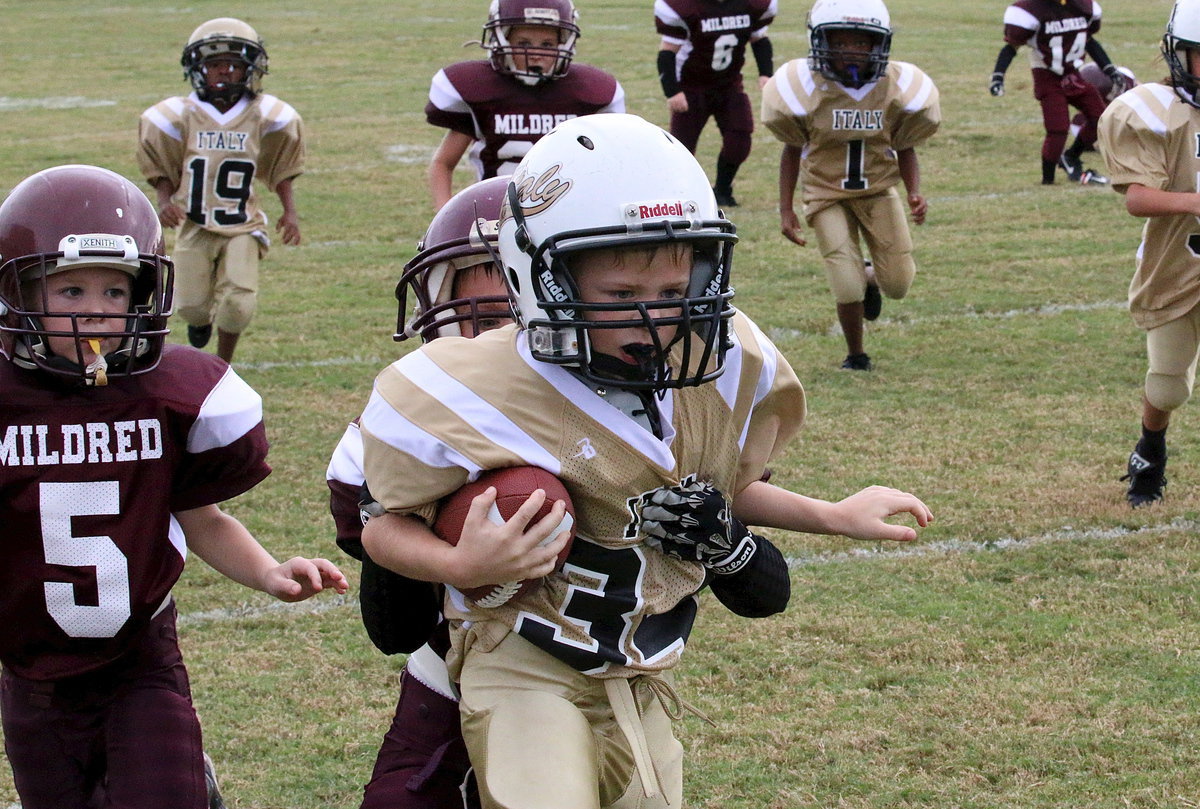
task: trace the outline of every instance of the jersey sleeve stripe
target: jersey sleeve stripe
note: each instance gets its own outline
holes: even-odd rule
[[[363,470],[363,446],[360,428],[357,424],[352,422],[347,426],[346,430],[336,446],[327,469],[326,476],[327,481],[336,481],[352,486],[361,486],[365,478]]]
[[[655,18],[665,27],[679,29],[683,32],[684,39],[687,39],[687,25],[681,15],[664,0],[655,0],[653,11]]]
[[[163,113],[156,108],[151,107],[143,113],[144,118],[154,125],[158,129],[172,139],[178,141],[182,141],[182,134],[178,127],[173,124]]]
[[[1036,31],[1040,24],[1037,18],[1029,12],[1015,5],[1010,5],[1006,10],[1004,15],[1003,22],[1006,25],[1012,25],[1030,31]]]
[[[776,76],[776,86],[780,97],[788,107],[792,114],[798,116],[805,116],[809,113],[801,101],[793,83],[798,80],[803,86],[806,78],[811,83],[811,74],[807,75],[807,61],[797,60],[795,74],[788,70],[778,72]]]
[[[429,96],[430,102],[439,109],[448,112],[463,114],[472,114],[471,108],[463,99],[461,95],[449,79],[444,70],[439,70],[432,80]]]
[[[1116,102],[1126,104],[1151,131],[1157,135],[1164,135],[1168,132],[1166,122],[1156,114],[1138,94],[1123,94]],[[1161,99],[1166,107],[1172,102],[1174,95],[1170,88],[1163,87],[1162,89],[1169,93],[1169,97]],[[1152,92],[1160,88],[1151,88]]]
[[[917,112],[923,109],[927,106],[929,99],[934,90],[934,85],[931,79],[927,75],[914,69],[914,76],[919,83],[919,86],[915,94],[910,101],[906,104],[904,108],[906,112]]]
[[[623,113],[626,111],[625,104],[625,93],[621,84],[618,81],[615,85],[613,98],[605,107],[600,110],[601,113]]]
[[[229,445],[249,432],[262,421],[262,400],[259,394],[229,368],[209,393],[201,407],[197,419],[190,429],[187,441],[187,451],[197,453]]]
[[[453,412],[493,443],[556,475],[560,473],[561,468],[557,457],[543,447],[504,413],[450,375],[426,355],[418,352],[407,356],[392,366],[412,384]]]
[[[361,417],[362,430],[384,444],[413,457],[426,466],[436,468],[460,467],[473,475],[479,473],[480,467],[433,435],[398,413],[379,391],[377,384]]]

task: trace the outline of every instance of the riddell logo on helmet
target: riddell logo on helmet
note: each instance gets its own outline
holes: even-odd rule
[[[683,201],[668,201],[649,204],[641,204],[637,205],[637,218],[644,219],[670,217],[680,217],[684,216],[684,210]]]

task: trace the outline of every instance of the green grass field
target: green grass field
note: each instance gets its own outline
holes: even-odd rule
[[[891,0],[895,58],[919,63],[941,87],[944,128],[920,154],[930,219],[915,232],[920,270],[908,301],[888,303],[866,339],[878,369],[869,375],[838,372],[844,350],[816,249],[791,247],[778,233],[775,180],[779,148],[763,129],[738,180],[737,303],[773,335],[807,387],[810,423],[776,466],[774,482],[832,500],[876,482],[915,491],[938,517],[911,547],[879,547],[832,538],[777,534],[775,540],[794,561],[792,607],[782,616],[753,623],[733,618],[708,597],[681,671],[680,691],[716,721],[715,729],[689,718],[677,729],[688,751],[687,804],[710,809],[939,807],[1019,809],[1200,806],[1200,640],[1197,597],[1200,453],[1192,407],[1175,418],[1166,503],[1134,513],[1126,507],[1119,478],[1137,433],[1145,348],[1123,305],[1141,227],[1111,190],[1039,185],[1041,127],[1023,51],[1010,69],[1007,96],[990,98],[985,84],[999,46],[1005,1]],[[310,169],[296,184],[305,245],[275,248],[264,267],[260,314],[240,345],[236,368],[264,396],[275,473],[229,507],[277,556],[325,554],[358,570],[334,548],[323,475],[329,452],[366,399],[374,373],[408,346],[393,345],[395,280],[431,214],[423,170],[441,135],[423,121],[425,95],[436,68],[480,53],[458,47],[478,35],[487,3],[418,4],[413,1],[264,0],[244,9],[204,0],[178,6],[45,0],[9,8],[0,38],[0,192],[36,170],[63,162],[93,162],[135,177],[136,116],[148,105],[187,88],[176,65],[186,35],[205,18],[241,13],[266,39],[273,69],[264,86],[300,110],[310,133]],[[177,589],[183,646],[211,752],[231,807],[356,807],[392,710],[402,660],[375,653],[361,628],[354,594],[281,609],[193,560]],[[582,0],[580,59],[613,71],[625,86],[629,110],[663,125],[667,116],[655,76],[651,0]],[[1101,42],[1145,82],[1166,74],[1156,47],[1171,5],[1167,0],[1106,0]],[[803,3],[785,1],[773,33],[777,62],[807,54]],[[711,173],[717,150],[716,132],[706,132],[698,156]],[[17,801],[7,768],[2,768],[0,807]]]

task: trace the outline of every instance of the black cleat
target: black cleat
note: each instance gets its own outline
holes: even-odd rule
[[[1108,185],[1110,181],[1104,176],[1093,170],[1084,168],[1079,157],[1070,155],[1066,151],[1060,156],[1059,164],[1066,173],[1070,181],[1085,185]]]
[[[208,799],[208,809],[227,809],[220,793],[213,762],[206,752],[204,755],[204,770]]]
[[[719,190],[714,187],[714,192],[715,200],[720,207],[739,207],[739,204],[733,195],[731,190]]]
[[[1151,462],[1144,458],[1135,447],[1128,460],[1126,475],[1120,478],[1121,481],[1130,481],[1126,496],[1132,509],[1162,501],[1163,490],[1167,482],[1165,475],[1166,458],[1159,462]]]
[[[867,273],[867,281],[863,303],[863,315],[865,320],[874,321],[880,316],[883,302],[879,286],[875,280],[872,262],[869,260],[865,262]]]
[[[213,329],[211,324],[203,326],[193,326],[189,325],[187,329],[188,339],[190,345],[196,348],[204,348],[210,341]]]
[[[844,370],[863,371],[868,371],[872,370],[872,363],[868,353],[863,353],[847,355],[840,368]]]

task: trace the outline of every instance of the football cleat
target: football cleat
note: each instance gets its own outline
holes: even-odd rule
[[[1091,169],[1085,169],[1082,174],[1080,180],[1080,184],[1085,185],[1107,185],[1111,182],[1108,178]]]
[[[880,316],[882,307],[882,296],[874,275],[872,262],[866,259],[865,263],[867,280],[863,304],[863,315],[865,320],[874,321]]]
[[[1085,185],[1109,185],[1108,178],[1091,169],[1084,169],[1080,158],[1064,152],[1060,157],[1059,164],[1065,171],[1070,181]]]
[[[209,756],[206,752],[203,757],[204,759],[204,771],[207,790],[208,809],[227,809],[227,808],[220,793],[213,763]]]
[[[862,371],[868,371],[872,370],[872,363],[869,354],[865,353],[851,354],[846,357],[841,365],[841,369],[845,370]]]
[[[713,191],[717,204],[722,207],[738,207],[739,205],[731,190],[726,191],[718,189],[714,187]]]
[[[212,331],[212,324],[202,326],[188,326],[187,331],[189,344],[196,348],[203,348],[210,342]]]
[[[1130,481],[1126,496],[1131,507],[1135,508],[1161,501],[1163,497],[1163,490],[1166,484],[1165,470],[1166,458],[1159,462],[1152,462],[1143,457],[1135,447],[1128,460],[1126,475],[1120,478],[1121,481]]]

